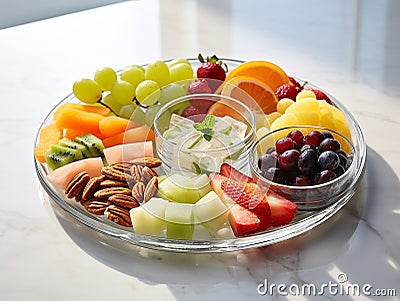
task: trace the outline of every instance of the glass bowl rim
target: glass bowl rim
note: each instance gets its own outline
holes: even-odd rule
[[[254,137],[255,133],[256,118],[254,114],[247,105],[229,96],[211,93],[197,94],[186,95],[173,100],[162,106],[156,114],[154,120],[153,124],[155,133],[157,138],[161,139],[163,145],[166,144],[173,147],[177,146],[176,144],[164,138],[159,129],[157,125],[157,122],[162,114],[168,110],[169,108],[178,103],[192,97],[198,98],[211,97],[221,97],[227,99],[236,103],[242,106],[249,113],[251,120],[250,129],[246,136],[241,140],[236,142],[231,145],[214,149],[200,150],[196,150],[184,148],[178,149],[182,152],[189,151],[192,153],[204,154],[224,151],[235,148],[238,146],[245,144]]]
[[[270,183],[270,185],[284,189],[293,190],[297,190],[301,191],[305,190],[318,189],[327,187],[341,181],[345,178],[348,177],[352,170],[354,169],[359,155],[354,146],[352,142],[346,137],[340,133],[335,130],[330,129],[325,127],[318,126],[304,125],[300,125],[296,126],[290,126],[279,128],[275,130],[269,132],[261,137],[255,141],[250,150],[249,155],[249,164],[252,172],[254,172],[258,178],[265,182]],[[263,176],[260,169],[255,163],[255,159],[257,152],[257,147],[261,142],[263,140],[269,137],[275,133],[281,131],[290,129],[316,129],[324,131],[328,131],[338,135],[346,141],[350,146],[352,151],[353,157],[351,164],[343,174],[336,178],[328,182],[320,184],[313,185],[299,186],[283,184],[271,181]]]

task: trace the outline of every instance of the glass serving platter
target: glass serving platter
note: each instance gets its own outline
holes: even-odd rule
[[[53,186],[46,178],[47,172],[46,166],[35,159],[34,164],[43,194],[48,198],[53,209],[61,218],[73,219],[78,225],[82,225],[111,238],[116,242],[116,246],[121,243],[158,250],[185,253],[207,253],[226,252],[270,245],[295,237],[312,229],[325,222],[343,207],[355,193],[362,179],[366,165],[366,144],[360,127],[357,121],[350,111],[335,97],[325,92],[330,98],[336,107],[342,111],[347,120],[356,154],[354,157],[355,171],[350,183],[339,195],[336,202],[323,209],[307,211],[298,211],[293,221],[288,225],[270,229],[266,231],[249,236],[237,238],[182,240],[136,234],[132,228],[120,226],[100,216],[90,214],[78,202],[72,202],[66,198],[64,191]],[[43,121],[39,130],[51,122],[53,114],[58,107],[67,102],[78,102],[72,93],[58,103],[47,115]],[[230,71],[244,61],[223,58]],[[200,63],[195,59],[189,59],[194,69]],[[35,139],[35,145],[38,144],[38,134]],[[311,84],[307,84],[314,88],[319,88]]]

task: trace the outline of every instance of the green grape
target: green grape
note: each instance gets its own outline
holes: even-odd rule
[[[158,83],[160,87],[162,87],[170,83],[170,76],[169,69],[165,62],[161,61],[155,61],[147,66],[145,70],[145,79],[152,80]]]
[[[176,82],[193,78],[193,70],[190,64],[180,63],[179,63],[170,67],[170,81],[172,82]]]
[[[114,85],[111,90],[111,93],[114,100],[122,105],[128,104],[132,103],[135,93],[135,90],[133,86],[128,82],[123,80],[118,80]]]
[[[113,99],[112,95],[109,92],[101,101],[101,103],[106,105],[109,108],[117,115],[120,110],[122,106],[122,105],[114,100]]]
[[[132,67],[137,68],[143,71],[143,74],[145,72],[145,68],[143,66],[139,65],[131,65],[128,67],[126,68],[131,68]]]
[[[141,70],[138,66],[130,66],[122,71],[120,75],[120,79],[129,82],[136,90],[136,88],[141,81],[145,80],[143,66]]]
[[[102,90],[98,83],[93,80],[85,78],[83,79],[77,80],[73,85],[73,92],[76,97],[77,98],[81,101],[88,104],[92,104],[97,102],[97,101],[101,99],[102,95]]]
[[[110,91],[117,79],[117,76],[115,72],[112,68],[108,67],[104,67],[102,68],[97,70],[94,76],[94,80],[98,83],[103,90],[104,91]]]
[[[186,93],[185,89],[181,86],[173,83],[174,84],[171,84],[162,88],[161,90],[161,94],[159,100],[160,104],[163,105],[171,101],[172,100],[186,95]]]
[[[145,113],[145,122],[147,126],[152,127],[153,127],[153,124],[155,116],[161,107],[161,105],[154,105],[148,108],[147,109]]]
[[[145,114],[143,110],[135,104],[131,103],[133,104],[128,104],[121,107],[119,114],[120,117],[132,120],[140,124],[144,125],[145,123]]]
[[[175,65],[178,64],[182,63],[187,64],[191,66],[190,62],[186,59],[175,59],[171,61],[168,64],[169,68],[170,68]]]
[[[160,87],[155,81],[151,80],[144,80],[137,86],[136,91],[136,99],[142,104],[148,106],[155,104],[158,100],[161,94]]]

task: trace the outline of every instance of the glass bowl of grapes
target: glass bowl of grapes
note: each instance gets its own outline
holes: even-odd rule
[[[317,126],[289,126],[272,131],[257,140],[250,151],[250,166],[253,178],[262,186],[272,190],[297,203],[299,209],[308,210],[320,209],[328,206],[340,199],[347,191],[353,181],[360,162],[360,151],[358,145],[353,143],[348,136],[331,129]]]

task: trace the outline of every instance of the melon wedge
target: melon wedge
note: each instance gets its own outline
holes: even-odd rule
[[[74,176],[83,171],[87,172],[90,177],[101,176],[101,170],[104,166],[101,157],[94,157],[96,158],[91,158],[79,160],[68,164],[58,168],[49,174],[47,175],[47,179],[54,185],[64,190],[67,186]]]
[[[103,140],[103,144],[105,147],[109,147],[122,144],[125,144],[137,142],[141,142],[153,140],[155,137],[154,131],[146,125],[145,125],[130,129],[126,131],[113,136],[108,137],[104,139]]]
[[[58,129],[54,123],[51,123],[50,125],[44,126],[40,132],[39,136],[39,140],[38,144],[35,148],[34,152],[36,159],[40,162],[44,163],[45,161],[44,157],[45,153],[49,151],[51,146],[58,143],[62,136],[62,133],[60,129]]]
[[[56,120],[62,115],[62,111],[65,109],[73,109],[85,112],[94,113],[104,116],[108,116],[109,115],[111,111],[107,108],[103,106],[95,105],[89,105],[74,103],[66,103],[62,105],[54,112],[53,117],[53,119]]]
[[[127,144],[122,144],[106,148],[103,151],[108,164],[110,164],[121,161],[129,161],[137,158],[144,157],[154,157],[152,144],[151,140],[146,142],[139,142]]]
[[[99,121],[99,128],[100,132],[104,137],[108,137],[116,135],[121,133],[132,128],[138,127],[141,125],[134,121],[116,116],[108,116]]]

